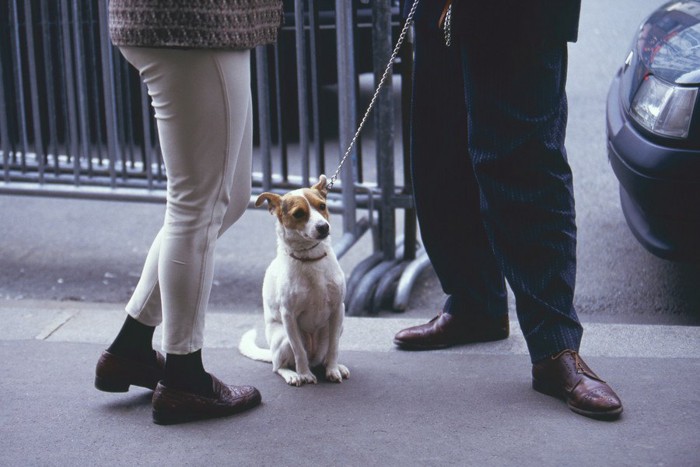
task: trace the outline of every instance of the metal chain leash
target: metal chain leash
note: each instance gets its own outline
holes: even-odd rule
[[[397,55],[404,40],[410,26],[413,21],[413,17],[419,0],[414,0],[402,30],[397,40],[396,45],[379,82],[373,96],[359,125],[344,155],[341,159],[335,172],[330,178],[327,185],[327,189],[330,190],[335,182],[345,161],[350,154],[363,128],[374,105],[379,93],[387,78]]]
[[[451,24],[452,4],[450,3],[446,11],[443,25],[445,45],[450,48],[451,42]]]

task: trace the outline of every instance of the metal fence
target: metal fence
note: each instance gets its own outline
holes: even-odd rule
[[[153,115],[144,86],[136,73],[109,42],[106,20],[107,0],[4,0],[0,7],[0,193],[75,198],[164,202],[166,180]],[[374,72],[376,82],[389,59],[400,21],[398,1],[301,0],[284,2],[285,20],[277,44],[257,48],[253,56],[255,115],[254,197],[262,191],[285,191],[313,183],[319,173],[332,173],[354,134],[357,121],[361,72]],[[348,278],[348,314],[375,313],[382,309],[405,310],[414,281],[429,262],[416,240],[416,224],[407,163],[402,153],[404,171],[398,177],[394,165],[396,128],[406,138],[403,122],[394,122],[394,97],[391,84],[380,93],[374,112],[374,165],[365,163],[363,144],[356,145],[329,197],[329,207],[343,216],[343,236],[334,246],[341,257],[368,231],[374,236],[374,253],[356,266]],[[400,56],[403,109],[407,109],[411,55],[410,43],[404,47]],[[403,232],[396,238],[396,210],[405,210]]]

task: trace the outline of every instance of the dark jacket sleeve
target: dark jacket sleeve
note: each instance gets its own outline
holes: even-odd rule
[[[562,40],[574,42],[577,40],[581,0],[452,0],[452,34],[475,34],[487,36],[497,36],[502,39],[523,41]],[[420,0],[414,20],[425,27],[437,27],[446,0]],[[404,18],[408,13],[414,0],[404,0]]]

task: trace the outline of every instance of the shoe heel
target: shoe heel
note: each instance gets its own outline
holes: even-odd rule
[[[559,397],[559,394],[548,385],[533,378],[532,381],[532,385],[533,389],[539,392],[550,396]]]
[[[185,415],[181,414],[175,414],[164,412],[158,411],[154,409],[152,412],[152,418],[154,423],[160,425],[169,425],[181,423],[196,419],[193,417],[189,417]]]
[[[129,383],[117,382],[97,376],[95,378],[95,386],[98,390],[106,392],[119,393],[124,392],[128,392],[130,384]]]

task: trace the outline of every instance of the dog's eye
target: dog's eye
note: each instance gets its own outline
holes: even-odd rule
[[[326,209],[326,204],[322,203],[321,203],[318,208],[321,211],[325,211]]]
[[[302,209],[298,209],[293,212],[293,214],[292,214],[295,219],[300,219],[304,217],[305,215],[304,211]]]

